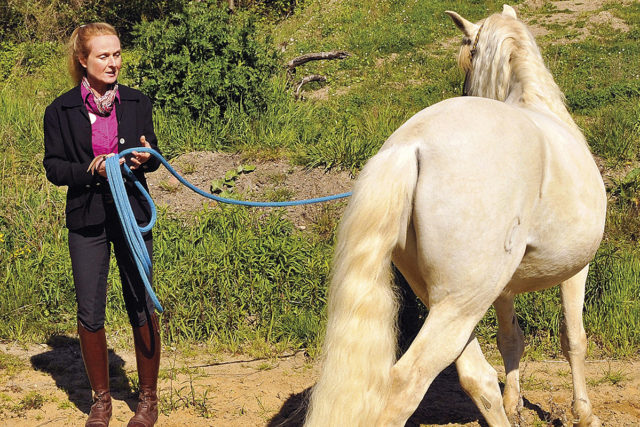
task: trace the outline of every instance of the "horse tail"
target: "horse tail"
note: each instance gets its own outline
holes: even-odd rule
[[[397,300],[392,283],[391,256],[400,236],[406,232],[411,213],[418,172],[418,159],[415,146],[405,145],[390,147],[379,152],[364,167],[355,185],[352,198],[340,224],[329,289],[327,330],[322,355],[322,369],[319,380],[313,389],[305,425],[309,427],[324,426],[374,426],[384,407],[388,396],[390,371],[396,359],[396,338]]]

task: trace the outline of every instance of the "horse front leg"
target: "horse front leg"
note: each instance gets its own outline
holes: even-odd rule
[[[506,376],[503,397],[504,405],[506,413],[512,425],[516,426],[520,424],[520,411],[523,405],[520,391],[519,372],[519,364],[524,351],[524,335],[518,323],[514,308],[514,298],[511,296],[501,296],[494,303],[494,307],[496,311],[498,322],[497,344],[504,363]]]
[[[574,418],[573,425],[580,427],[599,427],[601,423],[598,417],[594,415],[587,392],[585,374],[585,359],[587,347],[587,341],[583,323],[582,314],[584,302],[585,287],[588,271],[588,266],[577,274],[561,284],[561,296],[564,319],[561,328],[561,344],[563,352],[569,363],[571,368],[573,383],[573,396],[572,413]]]

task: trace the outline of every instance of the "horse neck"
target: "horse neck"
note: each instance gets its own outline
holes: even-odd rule
[[[555,116],[570,128],[581,133],[566,107],[564,96],[544,63],[537,46],[533,45],[528,49],[520,51],[513,60],[509,91],[504,102],[519,105],[523,107],[547,112]]]

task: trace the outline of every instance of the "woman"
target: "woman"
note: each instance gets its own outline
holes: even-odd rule
[[[105,158],[125,149],[140,146],[157,148],[157,140],[153,130],[151,101],[140,92],[116,83],[122,63],[119,37],[115,29],[106,23],[94,23],[80,26],[73,32],[69,44],[69,70],[76,87],[56,99],[46,109],[44,119],[45,154],[43,161],[47,178],[55,185],[68,187],[65,215],[77,304],[78,332],[85,367],[94,394],[93,402],[86,426],[108,426],[112,411],[109,383],[108,357],[104,326],[107,282],[111,244],[114,250],[121,277],[124,299],[133,332],[140,389],[140,402],[128,426],[153,426],[158,416],[156,388],[160,356],[160,340],[158,322],[153,305],[129,252],[106,178]],[[146,189],[145,172],[155,171],[161,163],[147,153],[135,152],[125,160]],[[150,221],[150,206],[133,184],[126,182],[128,197],[137,221],[142,225]],[[152,236],[150,231],[145,237],[147,249],[152,254]]]

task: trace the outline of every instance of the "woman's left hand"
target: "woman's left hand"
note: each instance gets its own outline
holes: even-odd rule
[[[151,156],[151,153],[145,152],[139,152],[133,151],[132,153],[134,157],[131,158],[131,162],[134,164],[129,168],[132,170],[139,168],[142,164],[148,161]],[[146,140],[145,136],[143,134],[140,138],[140,141],[143,147],[151,148],[151,146]]]

